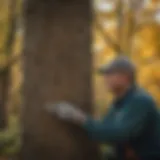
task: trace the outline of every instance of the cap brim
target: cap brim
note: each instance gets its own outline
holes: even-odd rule
[[[104,75],[108,75],[116,73],[127,73],[129,72],[125,69],[121,68],[116,68],[108,66],[107,67],[103,67],[99,68],[97,72],[99,73],[97,74]]]

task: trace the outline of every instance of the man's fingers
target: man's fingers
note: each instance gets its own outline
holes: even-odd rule
[[[61,103],[57,103],[46,105],[46,108],[47,112],[51,113],[51,114],[56,116],[61,119],[69,121],[76,121],[78,117],[82,117],[80,115],[84,114],[82,110],[77,107],[71,104],[64,102],[59,102]]]

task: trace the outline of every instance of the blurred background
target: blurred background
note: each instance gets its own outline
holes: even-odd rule
[[[160,61],[159,57],[160,53],[160,6],[160,0],[123,0],[119,1],[113,0],[98,0],[94,1],[94,5],[95,15],[93,25],[93,33],[94,43],[93,43],[94,61],[95,68],[96,68],[110,60],[119,54],[125,55],[132,59],[136,65],[138,73],[137,78],[140,85],[146,88],[155,98],[158,104],[160,101],[160,71],[159,69],[160,65]],[[95,89],[95,103],[100,104],[99,111],[97,113],[101,114],[105,108],[105,104],[109,102],[110,96],[106,92],[105,88],[103,85],[103,79],[95,73],[94,79]]]
[[[100,117],[107,108],[107,104],[110,102],[111,98],[110,94],[106,92],[103,82],[103,78],[96,73],[96,69],[101,65],[109,61],[119,54],[126,55],[134,61],[137,67],[138,74],[137,79],[141,86],[145,87],[154,97],[160,106],[160,0],[94,0],[93,3],[94,16],[92,28],[93,38],[93,42],[92,46],[94,61],[94,71],[93,76],[94,86],[95,116]],[[21,7],[21,0],[0,0],[0,98],[1,102],[0,117],[0,127],[2,131],[0,133],[0,154],[3,158],[15,156],[20,149],[19,127],[20,109],[22,98],[21,92],[22,88],[21,87],[23,80],[23,72],[21,63],[22,61],[21,52],[23,41],[23,21]]]

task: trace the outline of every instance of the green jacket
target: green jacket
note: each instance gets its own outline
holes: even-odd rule
[[[139,88],[134,86],[132,89],[130,89],[124,97],[116,101],[112,104],[110,109],[102,121],[96,121],[89,117],[83,127],[87,130],[89,137],[93,139],[102,143],[110,143],[115,145],[117,149],[117,152],[119,159],[123,159],[124,154],[122,152],[123,144],[128,143],[135,151],[140,158],[146,160],[146,158],[153,160],[158,157],[160,158],[160,116],[155,103],[151,96],[146,92]]]

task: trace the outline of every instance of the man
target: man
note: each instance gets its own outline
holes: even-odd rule
[[[155,103],[151,96],[147,92],[142,89],[138,87],[135,80],[136,76],[135,72],[136,72],[135,66],[125,57],[118,57],[109,64],[104,66],[100,69],[100,73],[104,75],[105,84],[109,90],[113,93],[114,97],[113,103],[111,105],[109,110],[106,115],[102,121],[97,121],[92,118],[84,113],[79,109],[68,104],[62,103],[57,104],[57,108],[54,109],[56,113],[61,119],[70,121],[82,126],[87,132],[89,137],[90,138],[101,143],[110,143],[114,145],[116,150],[117,158],[119,160],[123,160],[127,159],[131,160],[131,158],[126,155],[127,150],[131,149],[132,153],[134,152],[134,159],[145,160],[160,160],[160,116]]]

